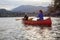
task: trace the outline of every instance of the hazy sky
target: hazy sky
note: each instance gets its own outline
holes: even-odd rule
[[[0,0],[0,9],[4,8],[5,9],[10,10],[17,7],[21,5],[28,5],[41,6],[48,6],[51,2],[51,0]]]

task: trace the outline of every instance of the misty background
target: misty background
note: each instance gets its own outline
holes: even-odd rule
[[[59,5],[59,0],[58,1],[55,1],[55,0],[2,0],[2,1],[0,0],[0,17],[21,17],[21,16],[24,16],[26,12],[28,16],[36,16],[39,10],[43,10],[45,16],[60,16],[60,12],[56,10],[57,9],[57,5],[56,5],[57,3],[58,2]],[[60,7],[58,8],[59,9]],[[55,9],[56,8],[56,9]]]

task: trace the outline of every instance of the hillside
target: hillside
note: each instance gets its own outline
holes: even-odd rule
[[[20,6],[16,8],[15,8],[11,11],[16,12],[27,12],[31,13],[34,12],[38,12],[36,11],[43,9],[41,10],[45,11],[49,8],[46,7],[38,6],[27,5],[24,5]]]

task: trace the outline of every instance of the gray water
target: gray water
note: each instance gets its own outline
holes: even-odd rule
[[[23,23],[22,25],[22,20],[18,20],[18,21],[15,19],[21,19],[21,17],[9,17],[5,18],[0,18],[0,40],[60,40],[60,18],[51,17],[53,18],[51,18],[52,22],[52,26],[51,30],[48,28],[44,28],[43,30],[39,27],[33,26],[35,27],[31,26],[27,26],[27,28]]]

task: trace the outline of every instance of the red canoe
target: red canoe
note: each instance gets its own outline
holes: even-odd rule
[[[40,25],[44,26],[48,26],[51,27],[52,21],[51,23],[51,18],[49,18],[45,20],[34,21],[32,20],[23,20],[23,22],[25,25],[29,25],[38,26],[42,26]]]

